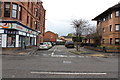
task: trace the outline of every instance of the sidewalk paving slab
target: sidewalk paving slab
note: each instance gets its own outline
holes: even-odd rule
[[[37,51],[38,47],[34,47],[25,49],[13,50],[2,50],[2,55],[26,55],[33,54],[33,52]]]
[[[69,51],[69,52],[79,55],[89,56],[98,57],[109,57],[118,56],[118,54],[114,53],[108,53],[96,51],[84,48],[85,47],[81,47],[80,50],[80,52],[75,50],[71,51]]]

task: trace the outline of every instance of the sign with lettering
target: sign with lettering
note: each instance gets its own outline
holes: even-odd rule
[[[6,28],[15,29],[20,31],[27,32],[27,33],[37,35],[37,32],[30,30],[20,25],[13,23],[0,23],[0,28]]]

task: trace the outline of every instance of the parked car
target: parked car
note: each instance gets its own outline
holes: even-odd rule
[[[52,43],[50,42],[43,42],[48,44],[48,47],[49,49],[52,48]]]
[[[65,47],[70,48],[74,48],[74,42],[72,41],[66,41],[65,46]]]
[[[38,50],[45,49],[47,49],[45,50],[49,49],[48,44],[44,42],[42,44],[41,42],[38,48]]]

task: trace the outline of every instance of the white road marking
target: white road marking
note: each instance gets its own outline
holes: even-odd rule
[[[69,57],[65,55],[52,55],[52,57],[59,57],[57,58],[61,57],[64,58],[65,57]]]
[[[68,56],[71,57],[78,57],[76,56]]]
[[[70,61],[63,61],[63,63],[67,63],[68,64],[73,63]]]
[[[108,73],[83,73],[71,72],[31,72],[31,74],[51,74],[55,75],[53,74],[60,75],[106,75]]]
[[[52,57],[55,53],[56,49],[57,48],[55,48],[51,54]]]

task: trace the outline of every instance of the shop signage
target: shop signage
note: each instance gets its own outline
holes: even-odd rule
[[[37,35],[37,32],[30,30],[20,25],[13,23],[0,23],[0,28],[7,28],[19,30],[24,32],[28,32],[26,33]]]
[[[4,30],[0,30],[0,33],[4,33]]]
[[[0,23],[0,28],[11,28],[12,27],[10,23]]]

